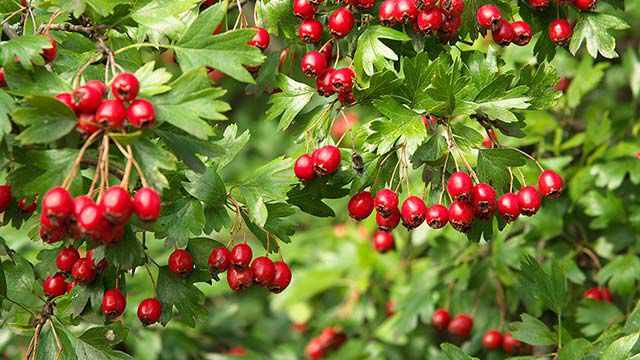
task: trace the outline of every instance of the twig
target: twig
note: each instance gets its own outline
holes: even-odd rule
[[[124,176],[124,170],[117,166],[110,164],[109,164],[108,168],[110,173],[115,176],[121,178]],[[84,156],[81,160],[81,164],[93,166],[97,166],[99,160],[85,157]]]
[[[2,31],[11,39],[18,37],[18,35],[9,25],[5,23],[6,24],[2,24]]]

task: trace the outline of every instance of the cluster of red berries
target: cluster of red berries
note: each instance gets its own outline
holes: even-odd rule
[[[55,58],[57,54],[57,43],[48,33],[42,34],[48,37],[52,47],[43,50],[41,54],[40,54],[44,60],[46,65],[47,64],[51,63]],[[0,67],[0,88],[6,88],[7,86],[5,75],[5,71],[4,67]],[[18,57],[15,57],[15,61],[18,62],[19,61]]]
[[[524,46],[529,43],[533,34],[531,26],[526,21],[517,21],[510,23],[502,18],[502,14],[497,6],[491,4],[487,4],[479,8],[477,14],[477,22],[484,28],[492,31],[492,37],[495,43],[502,46],[506,46],[513,43],[519,46]]]
[[[565,6],[574,5],[578,10],[585,11],[590,11],[594,9],[598,0],[555,0],[556,4],[560,6]],[[550,4],[552,0],[528,0],[529,5],[539,11],[545,10]]]
[[[510,332],[507,332],[503,335],[499,330],[490,329],[483,335],[482,342],[484,348],[489,351],[498,350],[501,346],[505,352],[514,355],[522,355],[531,354],[533,349],[531,345],[526,345],[514,338]]]
[[[306,346],[305,351],[306,356],[311,359],[319,359],[323,358],[331,352],[340,348],[347,340],[347,335],[339,329],[335,327],[328,327],[323,330],[321,334],[313,338]]]
[[[594,287],[589,289],[584,293],[583,298],[586,299],[591,299],[597,301],[603,301],[611,303],[615,302],[613,296],[607,287]]]
[[[304,154],[297,159],[294,165],[294,173],[301,181],[311,181],[316,175],[321,176],[325,176],[334,173],[339,167],[341,160],[341,155],[340,150],[335,146],[331,145],[327,145],[316,149],[312,153],[312,155]]]
[[[108,94],[107,86],[99,80],[92,80],[77,88],[71,93],[60,93],[54,97],[62,102],[74,111],[79,120],[75,129],[81,134],[87,137],[101,128],[111,131],[120,130],[125,126],[125,119],[133,128],[147,128],[152,126],[155,120],[155,110],[153,104],[145,99],[136,99],[139,92],[140,84],[137,78],[132,73],[121,73],[114,78],[111,84],[111,93],[114,99],[104,99]]]
[[[0,185],[0,213],[3,213],[9,206],[13,200],[13,196],[11,190],[11,185]],[[17,206],[20,212],[25,213],[30,213],[34,212],[37,208],[37,196],[30,202],[25,198],[17,202]]]
[[[397,24],[411,24],[419,31],[427,36],[437,35],[441,42],[445,43],[454,39],[457,35],[461,25],[462,20],[461,16],[465,8],[464,0],[440,0],[438,6],[438,0],[385,0],[380,6],[379,17],[380,23],[385,26],[391,27]]]
[[[257,32],[251,40],[247,44],[251,46],[255,46],[263,52],[269,46],[270,42],[270,36],[267,30],[260,26],[256,26],[252,28],[257,30]],[[256,76],[260,69],[260,66],[244,66],[253,76]],[[222,23],[216,29],[213,34],[217,34],[220,31]]]
[[[451,319],[449,311],[441,307],[434,312],[431,323],[434,328],[439,331],[444,331],[445,329],[454,337],[462,339],[467,338],[471,332],[473,327],[473,319],[469,316],[465,314],[461,314]]]

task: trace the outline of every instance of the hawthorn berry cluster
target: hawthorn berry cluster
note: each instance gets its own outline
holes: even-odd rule
[[[452,319],[449,311],[441,307],[434,312],[431,323],[434,328],[439,331],[447,330],[450,335],[456,338],[463,339],[469,336],[473,327],[473,320],[468,314],[460,314]]]
[[[513,43],[519,46],[524,46],[528,44],[533,34],[533,31],[530,25],[524,21],[517,21],[510,23],[503,19],[502,15],[498,7],[490,3],[479,8],[476,17],[479,24],[484,28],[492,31],[492,37],[495,43],[502,46],[506,46]]]
[[[297,159],[294,165],[294,173],[301,181],[311,181],[316,175],[321,176],[325,176],[334,173],[339,167],[341,160],[340,150],[335,145],[327,145],[316,149],[312,153],[312,155],[304,154]]]
[[[524,355],[531,354],[533,349],[532,345],[526,345],[514,338],[510,332],[507,332],[503,335],[499,330],[491,329],[482,336],[482,343],[484,348],[489,351],[497,350],[501,347],[506,352],[512,355]]]
[[[465,8],[464,0],[440,0],[438,5],[438,0],[385,0],[380,6],[379,16],[380,24],[385,26],[392,27],[398,24],[412,25],[423,34],[427,36],[438,36],[441,42],[446,43],[457,37],[462,21],[462,14]]]
[[[323,358],[331,352],[340,348],[347,340],[347,335],[337,327],[326,327],[321,333],[321,334],[313,338],[306,346],[305,351],[306,356],[311,359],[319,359]]]
[[[13,198],[10,185],[4,184],[6,185],[0,185],[0,213],[3,213],[10,205]],[[17,206],[20,212],[25,213],[30,213],[34,212],[37,208],[37,195],[30,203],[26,197],[17,202]]]

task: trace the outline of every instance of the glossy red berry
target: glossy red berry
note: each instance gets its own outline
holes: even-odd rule
[[[314,43],[318,42],[321,38],[323,33],[323,27],[321,23],[317,20],[313,19],[303,20],[298,30],[299,37],[303,42],[308,43]]]
[[[11,192],[11,186],[9,185],[1,185],[0,188],[0,213],[3,212],[7,209],[11,202],[13,198],[13,196]]]
[[[353,13],[346,7],[336,9],[329,17],[328,22],[328,27],[332,35],[337,38],[342,38],[349,34],[354,27],[355,21]]]
[[[98,108],[102,102],[102,96],[100,92],[91,87],[84,86],[80,86],[72,92],[72,98],[73,108],[77,111],[84,113],[94,113]]]
[[[329,66],[333,60],[334,59],[333,54],[333,49],[332,42],[335,40],[331,39],[326,43],[318,50],[325,58],[325,63]]]
[[[191,272],[193,268],[193,261],[191,255],[187,251],[180,249],[176,249],[170,256],[168,262],[169,268],[173,274],[180,277],[184,277],[188,276]]]
[[[317,51],[311,51],[304,55],[301,61],[301,68],[305,76],[310,77],[315,77],[322,73],[326,68],[326,60],[324,55]]]
[[[389,232],[396,228],[400,222],[401,216],[400,210],[396,206],[391,212],[389,216],[383,217],[379,211],[376,215],[376,220],[377,226],[380,231],[384,231]]]
[[[564,183],[562,177],[555,172],[551,170],[544,170],[540,175],[538,181],[538,188],[541,194],[549,198],[553,199],[558,198],[561,194],[564,188]]]
[[[252,258],[252,250],[250,246],[244,243],[236,245],[232,249],[230,255],[230,261],[234,268],[239,269],[243,269],[249,266]]]
[[[23,213],[30,213],[34,212],[37,208],[37,196],[34,200],[28,203],[26,198],[24,198],[17,203],[18,209]]]
[[[603,297],[601,292],[599,288],[595,287],[588,289],[585,293],[584,292],[583,299],[590,299],[598,301],[602,301]]]
[[[514,30],[513,43],[519,46],[523,46],[527,45],[530,41],[533,35],[533,31],[531,27],[527,22],[523,21],[516,21],[512,23],[513,32]]]
[[[416,7],[414,0],[396,0],[396,5],[394,11],[394,17],[396,21],[400,23],[407,24],[412,23],[416,18],[418,14],[418,10]]]
[[[126,306],[126,300],[122,292],[118,289],[110,289],[105,292],[103,297],[102,306],[102,310],[106,317],[110,319],[114,319],[118,317],[123,313]]]
[[[410,230],[418,227],[425,221],[426,217],[427,209],[425,204],[423,200],[416,196],[411,196],[404,200],[401,209],[401,213],[403,224],[406,228]]]
[[[438,1],[439,0],[415,0],[415,3],[418,10],[426,11],[430,10],[435,7]]]
[[[296,161],[294,165],[294,173],[300,180],[305,181],[311,181],[315,175],[315,171],[313,165],[313,160],[311,156],[307,154],[303,154],[303,155],[299,157]]]
[[[505,352],[509,353],[514,355],[519,353],[523,348],[523,343],[515,339],[510,332],[507,332],[504,336],[502,344],[502,348],[503,348]]]
[[[292,275],[289,267],[285,262],[280,261],[278,262],[274,262],[275,270],[275,274],[274,279],[272,283],[269,287],[270,292],[278,294],[282,292],[287,288],[291,281]]]
[[[51,45],[51,47],[42,50],[41,56],[42,56],[47,64],[52,62],[55,58],[57,54],[57,43],[48,33],[44,34],[44,35],[48,37]]]
[[[227,272],[227,281],[230,288],[235,291],[242,291],[248,288],[252,283],[252,274],[251,269],[247,267],[240,269],[234,268],[236,267],[231,267]]]
[[[600,290],[602,296],[602,300],[613,304],[614,300],[613,296],[610,291],[607,287],[601,287]]]
[[[151,325],[155,323],[159,320],[162,313],[162,306],[160,302],[155,298],[147,298],[142,301],[139,305],[137,311],[137,315],[143,326],[147,326]]]
[[[313,18],[317,10],[317,8],[307,0],[293,0],[293,9],[294,15],[303,20],[309,19]]]
[[[449,324],[450,320],[450,315],[448,311],[448,310],[440,308],[440,309],[435,310],[435,311],[432,317],[431,323],[434,328],[440,331],[442,331],[446,329]]]
[[[443,16],[442,23],[440,27],[440,33],[443,34],[448,34],[453,35],[457,34],[461,26],[462,20],[461,16],[456,17],[452,18],[448,18]]]
[[[459,338],[464,338],[468,337],[471,332],[473,325],[473,320],[468,315],[464,314],[460,314],[452,319],[449,323],[448,328],[449,333],[453,336]]]
[[[49,228],[41,227],[40,232],[40,236],[41,238],[45,243],[52,244],[59,241],[63,239],[65,232],[63,228]]]
[[[417,18],[417,25],[419,30],[423,33],[428,36],[436,34],[442,25],[442,20],[443,16],[439,8],[434,7],[429,10],[419,11]]]
[[[108,266],[108,261],[104,258],[101,260],[96,264],[94,260],[93,255],[94,249],[90,249],[92,250],[87,251],[86,256],[95,266],[97,271],[100,272],[104,271]]]
[[[450,196],[456,200],[462,201],[466,201],[470,200],[473,190],[473,182],[470,176],[463,172],[455,172],[449,177],[447,185],[447,190]]]
[[[109,130],[115,130],[121,128],[127,115],[127,110],[121,101],[115,100],[105,100],[99,106],[95,113],[95,122],[100,126]]]
[[[76,283],[83,285],[91,282],[95,279],[96,275],[96,268],[94,263],[92,259],[85,257],[86,258],[81,258],[75,262],[72,268],[72,276]]]
[[[559,46],[563,46],[567,45],[572,35],[572,27],[568,20],[564,19],[560,19],[553,22],[549,27],[549,37],[553,43]]]
[[[537,189],[533,186],[525,186],[519,190],[517,195],[520,207],[520,211],[522,215],[527,216],[531,216],[537,213],[541,206],[541,196]]]
[[[590,11],[594,9],[596,5],[597,1],[598,0],[573,0],[573,5],[578,9],[582,11]]]
[[[475,215],[481,219],[488,219],[492,216],[495,211],[496,207],[496,193],[494,189],[489,185],[485,183],[481,183],[474,186],[471,199],[471,203],[474,209]]]
[[[449,221],[452,227],[456,230],[462,232],[467,232],[471,228],[473,221],[474,211],[472,206],[469,202],[463,201],[454,201],[449,208]]]
[[[48,298],[53,298],[64,295],[66,293],[67,287],[64,276],[60,275],[61,274],[57,274],[52,276],[48,276],[45,280],[43,285],[43,289],[45,294]]]
[[[95,121],[95,114],[79,114],[79,120],[76,125],[76,130],[81,136],[86,137],[94,133],[100,129]]]
[[[106,85],[101,81],[97,80],[91,80],[84,84],[86,85],[83,86],[90,87],[91,87],[98,91],[102,96],[103,98],[107,95],[108,91],[108,89]]]
[[[535,9],[538,11],[543,11],[549,6],[550,0],[528,0],[529,4]]]
[[[340,151],[336,146],[331,145],[327,145],[315,150],[312,155],[314,165],[314,169],[317,175],[322,176],[328,175],[334,173],[338,168],[340,164],[341,160],[341,156]]]
[[[452,18],[459,17],[463,12],[465,7],[464,0],[440,0],[440,8],[443,14],[448,18]]]
[[[439,229],[443,227],[448,223],[449,219],[449,210],[444,206],[440,204],[435,204],[427,209],[426,217],[426,221],[429,226],[434,229]]]
[[[393,235],[391,233],[383,231],[379,231],[374,234],[373,239],[373,246],[376,251],[380,253],[385,253],[395,248],[395,243]]]
[[[510,193],[504,193],[498,200],[498,210],[503,220],[507,223],[509,223],[517,219],[520,214],[520,206],[519,201],[517,195]]]
[[[69,246],[69,247],[61,249],[56,258],[56,265],[61,272],[70,273],[76,261],[80,259],[80,256],[78,252],[73,246]]]
[[[398,196],[393,190],[384,188],[386,189],[379,190],[374,200],[374,205],[377,212],[383,217],[387,217],[391,215],[395,211],[396,211],[399,204]]]
[[[396,304],[394,300],[391,299],[387,301],[386,305],[385,303],[384,311],[385,315],[387,318],[392,316],[395,315],[395,309],[394,309]]]
[[[384,26],[391,27],[395,24],[395,12],[396,4],[397,0],[386,0],[381,3],[379,11],[379,16],[380,24]]]
[[[502,16],[501,12],[498,7],[492,4],[488,4],[480,7],[477,12],[476,17],[478,22],[484,29],[496,31],[501,25]]]
[[[113,80],[111,84],[111,88],[112,94],[115,98],[121,101],[126,102],[130,101],[136,98],[139,92],[140,84],[138,80],[134,74],[128,73],[121,73],[116,76]]]
[[[335,70],[334,68],[326,68],[316,79],[316,89],[319,95],[326,97],[331,96],[334,92],[333,88],[331,84],[331,79],[332,75]]]
[[[274,279],[275,275],[275,268],[274,264],[272,260],[265,256],[261,256],[254,259],[250,266],[253,283],[258,286],[270,286]]]
[[[488,350],[495,350],[499,349],[502,345],[503,340],[503,336],[500,331],[491,329],[489,330],[483,335],[482,340],[483,347]]]
[[[71,110],[74,110],[74,106],[73,104],[72,97],[71,93],[60,93],[56,95],[55,98],[56,99],[61,102],[68,106]]]
[[[348,211],[350,216],[356,220],[362,220],[368,217],[372,213],[374,206],[374,201],[371,193],[367,191],[363,191],[352,196],[348,204]]]
[[[149,128],[154,125],[155,119],[155,109],[152,103],[145,99],[137,99],[131,103],[127,109],[127,117],[129,122],[133,127],[138,128]]]
[[[161,210],[161,198],[155,190],[147,187],[144,187],[137,190],[134,196],[132,206],[137,217],[141,220],[146,222],[155,221],[159,217]]]
[[[71,292],[74,287],[75,287],[76,283],[72,281],[73,282],[68,282],[67,285],[66,292],[69,293]]]
[[[5,75],[5,71],[3,67],[0,67],[0,88],[5,88],[8,86],[6,82]]]
[[[326,353],[324,344],[322,344],[319,340],[318,342],[318,338],[314,338],[306,345],[305,350],[305,354],[309,359],[314,360],[321,359],[325,357],[325,353]]]
[[[208,260],[208,268],[212,276],[218,276],[216,275],[225,271],[230,267],[231,263],[231,253],[225,246],[220,246],[212,251]]]
[[[104,193],[100,203],[103,214],[106,220],[115,225],[124,225],[129,219],[133,210],[133,205],[131,197],[128,191],[121,186],[115,185],[107,189]]]
[[[50,220],[53,224],[62,223],[71,215],[73,208],[73,200],[69,192],[64,187],[54,187],[47,192],[43,198],[42,203],[42,211]]]
[[[354,92],[342,92],[338,94],[338,100],[343,107],[350,107],[355,105],[357,101],[353,93]]]
[[[270,36],[268,32],[265,28],[258,26],[256,26],[252,28],[257,30],[257,32],[254,36],[248,43],[248,45],[257,47],[261,50],[265,50],[269,45],[270,41]]]
[[[341,93],[351,92],[353,85],[353,79],[355,78],[355,74],[353,70],[347,67],[343,68],[337,69],[331,74],[330,82],[332,87],[334,91]]]
[[[371,9],[374,5],[375,4],[375,0],[355,0],[355,4],[354,5],[358,10],[363,11],[367,11]]]
[[[513,41],[515,34],[514,30],[512,26],[509,22],[505,20],[501,20],[500,26],[492,32],[492,36],[495,43],[501,46],[507,46]]]

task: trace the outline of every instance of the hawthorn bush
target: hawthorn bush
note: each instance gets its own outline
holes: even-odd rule
[[[292,359],[504,359],[638,359],[640,328],[638,285],[640,278],[640,149],[637,116],[640,76],[637,29],[640,19],[638,2],[617,0],[335,0],[181,1],[155,0],[5,0],[0,3],[2,34],[0,45],[0,219],[0,347],[6,359],[214,359],[228,357]]]

